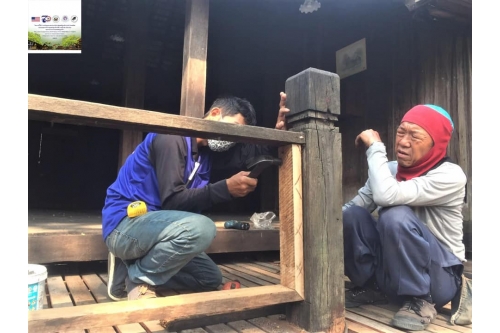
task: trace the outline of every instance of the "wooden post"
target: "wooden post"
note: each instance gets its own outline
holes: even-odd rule
[[[126,45],[124,77],[124,91],[123,106],[133,108],[144,109],[144,94],[146,81],[145,60],[146,41],[147,35],[147,3],[139,1],[129,1],[128,14],[129,20],[135,24],[128,24],[128,29],[125,38]],[[122,166],[126,159],[135,149],[142,140],[143,133],[141,131],[129,130],[122,130],[120,139],[119,162],[118,168]]]
[[[343,241],[342,214],[342,170],[341,135],[333,123],[340,113],[340,80],[338,74],[310,68],[286,80],[287,107],[291,110],[287,118],[288,125],[291,131],[300,131],[304,133],[306,142],[302,149],[303,207],[303,224],[304,242],[303,246],[304,268],[304,301],[287,305],[287,320],[310,332],[344,332],[345,326]]]
[[[206,67],[208,35],[209,0],[186,0],[186,16],[184,38],[184,49],[183,68],[180,115],[202,118],[205,112],[206,74]]]

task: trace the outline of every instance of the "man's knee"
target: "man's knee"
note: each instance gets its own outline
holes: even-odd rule
[[[348,230],[356,229],[358,225],[366,223],[364,220],[371,219],[371,214],[365,208],[358,206],[352,206],[343,211],[343,225],[344,231]]]
[[[216,235],[216,227],[214,222],[209,218],[205,216],[201,215],[194,215],[190,224],[190,236],[199,250],[201,252],[208,248],[212,242]]]
[[[411,208],[407,206],[394,206],[384,208],[380,211],[377,226],[378,230],[387,236],[392,234],[397,235],[399,234],[401,229],[411,229],[411,225],[415,223],[414,214]]]
[[[216,267],[217,268],[213,270],[205,276],[203,283],[205,289],[208,290],[214,290],[218,288],[222,283],[222,275],[220,270]]]

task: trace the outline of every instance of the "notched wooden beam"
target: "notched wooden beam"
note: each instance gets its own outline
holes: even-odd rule
[[[304,133],[279,130],[247,125],[239,125],[164,113],[74,100],[38,95],[28,94],[28,119],[69,124],[111,128],[180,135],[204,138],[230,140],[236,142],[242,142],[280,146],[292,143],[305,144]]]
[[[303,299],[295,290],[279,285],[266,286],[180,295],[151,299],[94,304],[71,307],[45,309],[36,311],[28,311],[28,331],[40,333],[59,332],[68,330],[87,329],[154,320],[180,320],[202,315],[210,316],[237,311],[249,310],[271,305],[299,301]]]

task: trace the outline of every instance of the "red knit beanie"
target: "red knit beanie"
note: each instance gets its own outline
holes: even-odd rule
[[[423,174],[428,171],[437,163],[446,156],[447,147],[454,129],[453,122],[447,111],[440,107],[435,105],[425,104],[427,105],[418,105],[410,109],[404,116],[401,121],[413,123],[425,129],[432,139],[434,144],[428,153],[424,156],[414,165],[410,167],[402,167],[398,165],[398,170],[396,176],[398,181],[410,180]]]

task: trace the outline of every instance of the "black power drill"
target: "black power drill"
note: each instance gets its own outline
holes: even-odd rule
[[[244,222],[233,220],[229,220],[224,223],[224,228],[226,229],[230,229],[247,230],[250,228],[250,224],[246,222]]]

